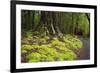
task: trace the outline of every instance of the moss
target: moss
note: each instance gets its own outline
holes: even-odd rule
[[[33,47],[30,45],[22,45],[21,50],[25,50],[28,51],[32,49]]]
[[[68,35],[67,34],[64,38],[65,44],[66,42],[66,47],[70,48],[68,49],[73,49],[73,50],[82,48],[83,47],[83,43],[77,38],[79,37]]]
[[[61,51],[57,51],[58,49],[57,49],[51,46],[51,47],[48,47],[49,46],[42,45],[37,47],[38,48],[38,51],[37,52],[32,53],[27,56],[28,59],[28,62],[40,62],[40,61],[56,61],[56,60],[62,61],[62,60],[72,60],[76,58],[76,56],[74,52],[64,47],[61,48],[61,47],[59,48]],[[61,51],[63,51],[62,53]],[[37,60],[35,60],[36,58]],[[35,57],[34,56],[35,56]],[[34,58],[33,57],[34,57]],[[32,60],[33,59],[33,60]]]
[[[65,41],[61,41],[57,38],[53,38],[52,41],[51,39],[49,43],[43,44],[45,43],[40,44],[38,43],[30,45],[22,45],[22,53],[26,53],[29,52],[26,57],[27,61],[30,62],[38,62],[53,61],[63,61],[67,60],[65,61],[72,60],[73,60],[77,58],[77,57],[73,50],[77,49],[82,48],[83,44],[82,43],[78,38],[78,37],[70,35],[66,35],[63,40]],[[45,37],[42,38],[37,40],[40,40],[43,39],[43,41],[48,42],[46,41],[50,38],[46,37],[45,36],[46,40],[43,38]],[[33,39],[37,41],[36,42],[37,42],[41,42],[36,40],[38,39],[36,39]],[[34,51],[35,50],[37,51]]]
[[[51,46],[65,46],[65,43],[60,41],[56,38],[54,38],[51,42]]]
[[[33,34],[33,32],[30,32],[30,31],[26,33],[27,38],[32,38]]]
[[[21,50],[22,55],[23,54],[28,52],[25,50]]]
[[[41,58],[41,55],[39,53],[35,52],[30,54],[25,58],[27,58],[29,62],[39,62]]]

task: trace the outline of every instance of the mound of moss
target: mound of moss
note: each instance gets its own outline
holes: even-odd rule
[[[83,44],[80,39],[76,36],[66,35],[64,38],[64,40],[67,48],[68,47],[70,49],[77,50],[75,49],[79,49],[83,47]]]
[[[34,39],[32,40],[34,40],[31,44],[27,44],[23,43],[25,44],[22,43],[21,50],[21,54],[27,54],[24,56],[28,63],[29,62],[42,62],[57,61],[63,61],[74,60],[78,57],[77,56],[74,52],[73,50],[82,48],[83,46],[82,42],[77,38],[79,37],[68,35],[67,35],[63,37],[63,41],[60,40],[56,37],[55,37],[51,39],[47,36],[45,37]]]

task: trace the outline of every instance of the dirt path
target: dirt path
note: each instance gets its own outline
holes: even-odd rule
[[[81,38],[79,39],[83,42],[84,48],[82,48],[79,52],[78,58],[79,60],[83,60],[90,59],[90,39],[88,38]]]

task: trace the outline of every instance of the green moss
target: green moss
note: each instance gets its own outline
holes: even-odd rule
[[[28,61],[31,62],[39,62],[41,58],[41,55],[39,53],[35,52],[30,54],[27,56]]]
[[[21,50],[21,54],[22,52],[23,54],[28,52],[25,50]]]
[[[27,38],[32,38],[33,34],[34,33],[30,31],[26,33]]]
[[[53,38],[52,41],[51,39],[49,43],[43,44],[45,43],[40,44],[38,43],[31,45],[22,45],[22,53],[26,53],[29,52],[26,57],[27,61],[30,62],[38,62],[53,61],[64,61],[73,60],[77,58],[77,57],[73,50],[75,50],[81,48],[82,48],[83,44],[82,43],[78,38],[78,37],[70,35],[66,35],[63,40],[65,41],[61,41],[57,38]],[[45,41],[44,37],[40,39],[37,40],[42,40],[43,38],[43,41],[48,42],[46,41],[50,38],[46,37],[45,36],[46,40]],[[38,39],[33,39],[37,41],[35,42],[40,42],[36,40]]]
[[[33,47],[30,45],[22,45],[21,50],[25,50],[28,51],[32,49]]]
[[[64,38],[65,44],[66,42],[66,47],[68,47],[70,49],[79,49],[83,47],[83,43],[77,38],[79,37],[68,35],[67,34]]]
[[[27,57],[28,58],[28,62],[40,62],[40,61],[57,61],[58,60],[58,61],[62,61],[62,60],[64,61],[64,60],[72,60],[76,58],[76,56],[74,52],[64,47],[61,47],[59,48],[60,51],[58,51],[59,50],[51,46],[51,47],[45,46],[45,45],[42,45],[37,47],[38,48],[38,51],[30,54]],[[36,56],[34,57],[34,56]],[[62,52],[61,52],[62,51]],[[35,60],[36,59],[36,60]]]
[[[65,46],[65,43],[60,41],[56,38],[52,38],[54,39],[51,41],[51,46]]]

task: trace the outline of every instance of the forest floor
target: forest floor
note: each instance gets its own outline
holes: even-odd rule
[[[80,36],[76,37],[76,36],[67,35],[63,38],[64,42],[59,40],[60,39],[56,38],[50,39],[48,36],[40,38],[38,37],[35,39],[32,38],[28,39],[24,38],[26,39],[22,40],[22,44],[23,42],[21,49],[22,58],[21,61],[24,62],[35,62],[50,61],[57,61],[72,60],[85,60],[90,59],[90,38],[85,38]],[[72,48],[74,49],[71,49]]]
[[[88,38],[81,38],[79,39],[83,42],[84,48],[80,49],[80,50],[78,54],[78,60],[83,60],[90,59],[90,39]]]

